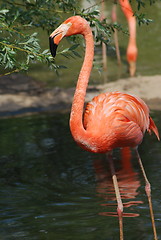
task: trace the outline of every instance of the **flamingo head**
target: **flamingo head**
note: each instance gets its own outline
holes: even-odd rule
[[[137,59],[138,51],[136,44],[132,43],[129,43],[127,50],[126,56],[127,54],[127,60],[129,64],[129,72],[131,77],[133,77],[135,75],[136,69],[136,63]]]
[[[66,20],[56,29],[52,32],[49,38],[50,50],[53,57],[57,56],[56,55],[56,53],[57,47],[59,43],[64,37],[73,35],[80,34],[84,35],[85,33],[89,28],[88,22],[86,20],[79,16],[72,16]]]
[[[135,74],[136,70],[136,62],[134,61],[129,61],[129,73],[132,78]]]

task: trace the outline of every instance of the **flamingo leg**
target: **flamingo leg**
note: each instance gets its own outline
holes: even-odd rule
[[[103,75],[104,81],[106,84],[107,80],[107,62],[106,49],[106,45],[103,41],[102,44],[102,55],[103,69]],[[104,0],[101,2],[101,14],[100,19],[102,22],[105,17],[104,16],[105,7],[105,3]]]
[[[136,152],[139,164],[142,171],[145,182],[145,191],[148,199],[150,212],[151,219],[153,231],[154,236],[154,240],[157,240],[158,239],[156,229],[154,217],[152,202],[151,195],[151,186],[149,181],[146,175],[143,164],[142,163],[140,156],[137,149],[136,148]]]
[[[116,53],[118,65],[121,65],[121,59],[119,45],[118,37],[118,33],[117,29],[114,29],[114,42],[116,50]],[[112,9],[112,20],[115,24],[117,21],[117,12],[116,14],[117,9],[115,8],[117,8],[117,4],[115,2]]]
[[[114,187],[116,196],[117,204],[117,210],[119,221],[120,236],[120,240],[123,240],[123,205],[120,194],[118,183],[116,175],[114,166],[113,162],[112,153],[110,153],[112,152],[108,153],[109,166],[110,166],[111,173]]]

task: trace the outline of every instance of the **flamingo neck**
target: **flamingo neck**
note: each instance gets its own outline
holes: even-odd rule
[[[135,16],[133,16],[129,19],[128,23],[129,27],[129,33],[130,37],[129,38],[129,42],[130,42],[135,45],[136,45],[136,21]]]
[[[82,145],[83,142],[87,140],[87,133],[85,129],[84,128],[82,120],[83,118],[83,114],[84,104],[87,86],[92,68],[94,55],[94,42],[92,32],[89,26],[87,26],[86,31],[82,33],[84,37],[86,45],[85,55],[82,67],[79,75],[75,92],[71,111],[70,120],[70,129],[73,137],[77,143]]]
[[[129,40],[126,54],[127,60],[129,64],[129,72],[131,77],[135,75],[136,69],[137,51],[138,53],[136,42],[136,19],[134,15],[133,11],[130,4],[128,0],[119,0],[119,2],[121,6],[123,12],[126,18],[127,18],[129,31]]]
[[[133,12],[132,8],[128,0],[119,0],[122,10],[128,22],[129,29],[129,33],[131,38],[131,41],[135,41],[136,37],[136,19]]]

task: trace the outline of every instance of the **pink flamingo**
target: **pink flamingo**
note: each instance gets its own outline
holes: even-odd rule
[[[119,0],[120,5],[123,12],[127,20],[129,28],[129,41],[126,54],[128,63],[129,63],[129,69],[130,75],[131,77],[135,75],[136,69],[136,63],[138,51],[136,43],[136,19],[134,15],[133,11],[130,4],[128,0]]]
[[[99,153],[107,153],[111,168],[113,181],[118,205],[117,211],[119,219],[120,233],[120,239],[123,240],[123,221],[122,217],[123,211],[123,206],[120,195],[119,189],[112,159],[112,149],[120,147],[131,147],[136,149],[137,156],[146,182],[146,192],[148,197],[153,228],[155,239],[157,239],[151,197],[150,184],[146,176],[139,154],[136,147],[142,142],[144,134],[146,130],[149,132],[154,131],[159,141],[159,134],[156,126],[149,114],[149,110],[144,101],[137,97],[119,92],[111,92],[103,93],[93,98],[93,100],[87,105],[83,114],[84,106],[85,96],[88,83],[92,67],[94,54],[94,42],[91,28],[86,20],[79,16],[72,16],[62,23],[56,30],[52,32],[49,39],[50,41],[50,47],[51,53],[55,58],[56,52],[56,48],[63,37],[79,34],[83,35],[86,43],[86,47],[84,60],[78,79],[70,116],[70,129],[73,137],[79,146],[88,151]]]

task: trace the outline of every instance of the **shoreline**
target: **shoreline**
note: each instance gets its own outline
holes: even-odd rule
[[[26,76],[20,74],[18,77],[14,75],[7,79],[6,77],[0,83],[0,90],[1,94],[0,101],[0,116],[5,117],[44,112],[52,111],[53,112],[66,112],[70,110],[75,88],[64,89],[57,87],[50,89],[46,88],[45,84],[37,82],[30,78]],[[95,96],[102,92],[110,91],[119,91],[130,94],[135,95],[143,99],[147,104],[151,110],[161,110],[161,75],[157,75],[155,76],[139,76],[131,78],[121,79],[114,82],[111,82],[100,85],[94,86],[89,85],[88,87],[85,101],[88,102]]]

